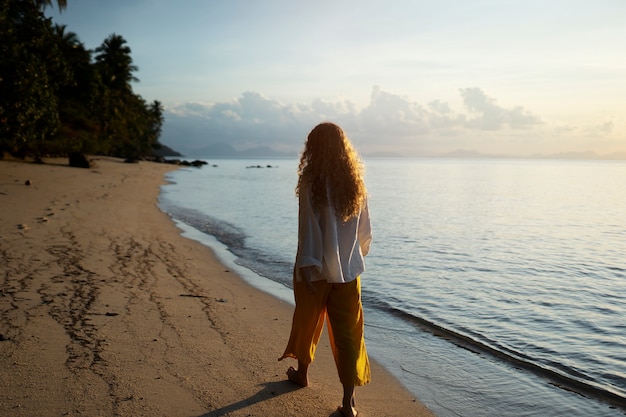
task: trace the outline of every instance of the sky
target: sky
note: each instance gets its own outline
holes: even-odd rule
[[[215,143],[228,143],[238,149],[262,146],[298,154],[309,132],[318,122],[331,121],[342,126],[361,154],[395,154],[407,156],[427,156],[462,150],[494,155],[524,156],[589,151],[602,155],[626,151],[626,1],[620,0],[320,0],[313,2],[266,0],[70,0],[63,13],[49,7],[45,13],[77,35],[87,48],[94,49],[113,32],[124,37],[131,49],[134,64],[139,68],[133,90],[148,101],[159,100],[166,110],[162,143],[185,152]]]

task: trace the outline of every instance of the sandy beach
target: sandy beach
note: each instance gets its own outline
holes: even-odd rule
[[[92,169],[70,168],[64,159],[49,159],[43,165],[14,161],[0,161],[0,404],[1,416],[206,416],[339,416],[335,411],[341,400],[341,389],[325,334],[310,372],[311,386],[300,389],[285,379],[285,369],[295,361],[278,361],[289,335],[293,306],[247,285],[218,261],[210,249],[181,235],[173,222],[155,204],[165,174],[175,166],[146,162],[127,164],[115,159],[99,158]],[[357,390],[357,406],[361,417],[433,415],[377,363],[372,364],[373,382]]]

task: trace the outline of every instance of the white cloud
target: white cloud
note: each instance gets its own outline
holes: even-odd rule
[[[362,110],[358,116],[361,128],[365,130],[373,133],[397,136],[410,136],[427,130],[427,113],[425,109],[417,103],[413,102],[407,97],[394,94],[383,91],[377,85],[373,90],[369,106]]]
[[[615,127],[615,123],[612,121],[607,121],[605,122],[600,124],[586,129],[587,133],[594,136],[603,136],[611,134],[614,131]]]
[[[533,127],[542,123],[540,119],[525,110],[520,106],[516,106],[510,109],[498,106],[493,98],[489,97],[479,88],[465,88],[460,90],[464,104],[474,117],[467,119],[468,127],[486,130],[496,130],[501,129],[507,126],[513,129],[521,129]]]
[[[369,104],[360,110],[349,100],[326,101],[318,99],[308,103],[282,103],[256,92],[245,92],[236,100],[214,103],[187,103],[167,110],[162,142],[174,148],[193,149],[217,143],[227,143],[238,149],[260,146],[268,146],[295,154],[300,151],[307,134],[313,126],[322,121],[333,121],[344,127],[359,150],[365,154],[372,152],[396,152],[406,155],[424,155],[449,152],[458,149],[469,149],[487,153],[531,155],[535,153],[554,152],[556,145],[566,152],[575,149],[563,149],[569,145],[583,146],[582,142],[573,140],[575,135],[607,136],[615,132],[615,122],[609,121],[588,128],[554,127],[520,105],[505,107],[476,87],[459,89],[460,96],[465,112],[457,111],[447,102],[438,100],[422,105],[405,96],[387,92],[376,86],[372,92]]]

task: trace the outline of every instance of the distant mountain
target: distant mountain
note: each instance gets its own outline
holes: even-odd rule
[[[599,155],[592,151],[587,151],[585,152],[566,152],[542,156],[537,156],[538,158],[549,159],[560,159],[583,160],[626,160],[626,152],[616,152],[611,154],[603,155]]]
[[[273,158],[294,157],[298,156],[296,154],[277,151],[267,146],[261,146],[242,150],[238,150],[226,143],[218,143],[207,146],[193,149],[189,148],[182,150],[185,156],[189,157],[209,159],[210,158]]]
[[[486,154],[472,150],[463,150],[461,149],[439,155],[439,157],[454,158],[490,158],[513,159],[550,159],[573,160],[626,160],[626,152],[617,152],[604,155],[600,155],[592,151],[576,152],[566,152],[550,154],[515,155],[493,154]]]
[[[507,158],[503,155],[498,155],[484,154],[474,150],[470,150],[458,149],[441,155],[442,157],[453,158]]]
[[[165,157],[182,156],[182,154],[165,145],[161,144],[160,143],[160,147],[158,149],[154,149],[153,152],[155,156]]]
[[[514,155],[500,154],[489,154],[467,149],[458,149],[447,153],[424,155],[406,155],[395,152],[363,152],[363,156],[369,158],[402,158],[406,157],[439,158],[472,158],[476,159],[487,158],[492,159],[496,158],[505,159],[551,159],[574,160],[626,160],[626,152],[617,152],[604,155],[600,155],[592,151],[578,152],[566,152],[551,154]],[[285,158],[295,158],[299,155],[295,152],[281,152],[267,146],[260,146],[242,150],[238,150],[228,143],[222,142],[196,148],[186,147],[180,144],[176,145],[178,152],[163,144],[163,152],[174,152],[163,156],[184,156],[190,158],[212,159]]]
[[[400,154],[395,152],[372,152],[370,153],[364,153],[363,155],[364,157],[373,158],[401,158],[404,156]]]
[[[604,156],[603,159],[618,160],[626,160],[626,152],[614,152],[614,153],[607,155]]]

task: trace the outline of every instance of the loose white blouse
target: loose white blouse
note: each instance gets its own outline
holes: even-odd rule
[[[332,204],[325,206],[318,212],[313,209],[310,188],[303,187],[299,194],[299,214],[298,247],[296,259],[296,277],[298,281],[302,280],[300,268],[313,266],[311,281],[326,280],[331,283],[346,283],[354,280],[365,270],[364,258],[369,252],[372,236],[369,211],[367,201],[359,215],[345,222],[337,218]]]

